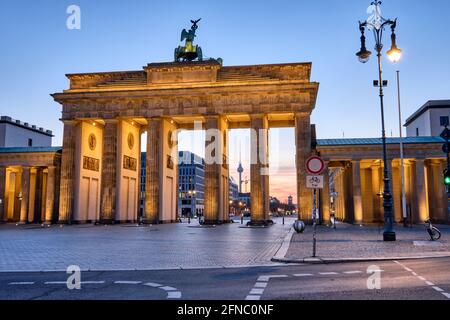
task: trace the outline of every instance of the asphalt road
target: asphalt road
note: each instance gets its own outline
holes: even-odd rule
[[[64,273],[0,273],[0,300],[97,300],[128,300],[255,300],[308,300],[312,299],[329,300],[351,299],[356,300],[410,299],[431,300],[450,300],[450,258],[428,260],[392,261],[376,263],[360,263],[325,265],[299,265],[218,269],[148,271],[81,272],[81,289],[68,290],[66,283],[69,275]],[[368,289],[368,280],[370,286],[380,288]],[[373,272],[367,273],[371,265]]]

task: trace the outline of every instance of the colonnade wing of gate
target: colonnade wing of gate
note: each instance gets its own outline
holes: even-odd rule
[[[63,106],[62,117],[64,128],[59,209],[59,222],[101,221],[107,223],[115,221],[134,221],[137,217],[140,171],[141,165],[146,167],[143,221],[148,223],[171,222],[177,220],[177,129],[191,130],[200,125],[206,131],[205,148],[205,224],[214,224],[228,221],[229,210],[228,187],[229,166],[228,159],[228,130],[238,128],[249,128],[257,134],[251,134],[251,184],[252,224],[265,224],[269,219],[268,130],[275,127],[295,127],[297,180],[297,189],[301,213],[308,217],[312,208],[312,193],[306,187],[305,161],[312,153],[310,116],[315,106],[319,84],[310,81],[311,63],[223,67],[216,59],[202,62],[149,64],[141,71],[115,72],[69,75],[70,89],[52,96]],[[140,163],[140,134],[147,131],[147,150],[146,163]]]

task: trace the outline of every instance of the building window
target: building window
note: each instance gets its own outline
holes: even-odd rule
[[[449,117],[447,116],[441,116],[440,119],[440,125],[444,127],[450,126],[449,125]]]
[[[416,128],[416,136],[419,137],[419,128]]]
[[[28,147],[32,147],[33,145],[33,141],[30,137],[28,140]]]

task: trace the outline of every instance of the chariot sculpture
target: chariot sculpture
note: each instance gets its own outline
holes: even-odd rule
[[[185,41],[185,46],[180,46],[175,49],[174,57],[176,62],[184,61],[194,61],[196,58],[199,61],[203,61],[203,56],[201,47],[193,44],[196,36],[196,31],[198,28],[198,23],[201,19],[196,20],[191,20],[192,26],[189,31],[183,30],[181,34],[181,41]]]

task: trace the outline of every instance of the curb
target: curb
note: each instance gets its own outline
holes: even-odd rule
[[[433,259],[442,258],[450,258],[450,252],[442,252],[438,254],[432,255],[423,255],[400,257],[376,257],[358,258],[354,257],[340,258],[313,258],[311,257],[296,259],[285,258],[289,248],[292,238],[295,230],[291,229],[284,239],[282,244],[280,248],[276,253],[271,259],[272,262],[288,264],[308,264],[312,265],[317,264],[337,264],[341,263],[364,262],[369,262],[400,260],[398,261],[410,260]]]
[[[421,256],[399,257],[379,257],[357,258],[315,258],[293,259],[272,257],[271,261],[280,263],[291,264],[337,264],[341,263],[364,262],[391,261],[396,260],[400,261],[409,260],[434,259],[446,258],[450,258],[450,252],[447,252],[440,255],[425,255]]]

